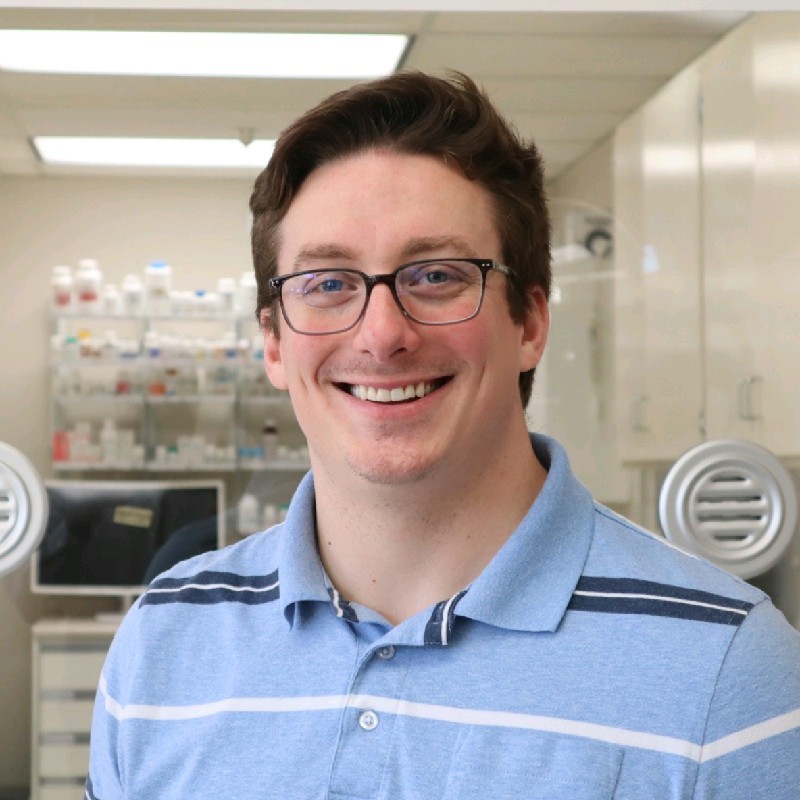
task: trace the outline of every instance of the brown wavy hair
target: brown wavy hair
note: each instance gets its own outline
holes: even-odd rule
[[[551,279],[550,250],[550,219],[545,196],[542,159],[534,143],[522,140],[485,94],[467,75],[455,72],[444,78],[413,71],[403,71],[382,79],[359,84],[330,96],[292,123],[278,138],[272,157],[255,182],[250,201],[252,216],[252,252],[258,287],[257,315],[269,308],[269,323],[277,336],[279,315],[267,280],[276,274],[280,239],[280,223],[307,176],[324,163],[376,148],[412,155],[425,155],[439,158],[485,188],[493,201],[504,263],[513,270],[506,287],[509,309],[514,322],[521,322],[531,305],[530,288],[540,287],[549,298]],[[532,389],[534,369],[520,374],[519,387],[523,406],[527,405]]]

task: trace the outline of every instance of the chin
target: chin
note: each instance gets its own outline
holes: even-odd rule
[[[410,485],[426,479],[434,471],[435,465],[432,461],[418,458],[399,457],[396,455],[391,457],[384,456],[375,458],[347,458],[347,463],[350,469],[359,477],[373,484],[386,486],[395,485]]]

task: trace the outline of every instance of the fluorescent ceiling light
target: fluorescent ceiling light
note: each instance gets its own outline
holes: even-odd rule
[[[33,144],[43,160],[50,164],[96,166],[250,168],[263,168],[271,157],[274,140],[255,140],[246,146],[236,139],[175,139],[104,137],[58,137],[42,136],[33,138]]]
[[[318,34],[278,33],[103,31],[99,30],[6,30],[0,30],[0,70],[47,73],[135,75],[146,76],[262,77],[267,78],[367,78],[390,74],[396,69],[408,43],[408,36],[391,34]]]

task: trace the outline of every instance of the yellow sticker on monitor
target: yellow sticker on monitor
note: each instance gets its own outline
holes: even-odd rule
[[[114,508],[113,522],[117,524],[143,528],[150,528],[152,523],[153,515],[152,509],[140,507],[120,505]]]

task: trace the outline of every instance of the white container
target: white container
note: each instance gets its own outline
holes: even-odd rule
[[[237,529],[240,535],[249,535],[258,531],[260,527],[259,510],[259,504],[257,499],[253,494],[245,493],[242,496],[237,506]]]
[[[141,315],[143,311],[144,301],[144,289],[142,281],[139,275],[131,273],[126,275],[123,279],[121,286],[122,304],[123,313],[128,315],[137,316]]]
[[[239,283],[236,306],[236,313],[241,316],[246,317],[254,316],[257,303],[257,284],[254,272],[248,271],[242,273]]]
[[[102,273],[96,260],[92,259],[83,259],[79,261],[74,280],[76,303],[78,312],[90,314],[100,313],[102,309]]]
[[[118,435],[116,427],[112,420],[106,418],[100,432],[100,443],[101,459],[104,464],[114,464],[118,459]]]
[[[148,264],[145,268],[144,284],[145,302],[145,309],[148,314],[159,316],[165,316],[171,313],[170,293],[172,282],[172,271],[170,265],[163,261],[157,260]]]
[[[111,315],[118,316],[122,314],[123,308],[122,296],[120,290],[114,284],[106,284],[103,288],[102,292],[103,306],[104,313]]]
[[[74,294],[74,283],[71,270],[69,266],[60,265],[54,267],[52,271],[51,284],[51,307],[54,312],[61,313],[69,313],[73,311],[75,307]]]
[[[235,313],[237,301],[237,288],[234,280],[229,277],[223,277],[218,280],[217,287],[217,293],[219,297],[220,309],[221,314],[229,316]]]

